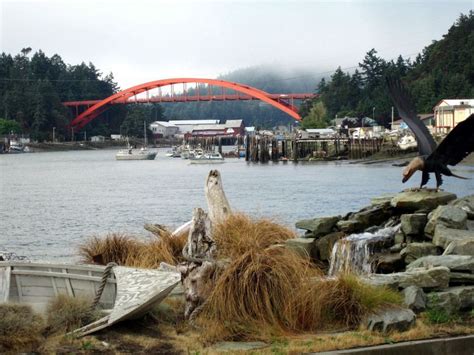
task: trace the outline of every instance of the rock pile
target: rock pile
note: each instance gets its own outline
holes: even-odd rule
[[[372,200],[372,205],[344,216],[321,217],[297,222],[296,227],[306,231],[302,237],[288,241],[288,246],[309,254],[315,262],[325,267],[329,266],[334,245],[353,233],[372,232],[378,229],[401,225],[394,237],[382,241],[378,240],[376,245],[370,245],[372,269],[374,273],[362,276],[371,284],[388,286],[403,291],[406,306],[417,313],[428,308],[442,308],[445,312],[454,313],[472,308],[474,304],[474,195],[458,199],[453,193],[421,190],[419,191],[407,191],[391,196],[377,198]],[[378,322],[372,321],[372,326]]]

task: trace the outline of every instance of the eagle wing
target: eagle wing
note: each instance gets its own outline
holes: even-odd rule
[[[439,161],[446,165],[456,165],[472,152],[474,151],[474,114],[471,114],[467,119],[457,124],[427,159]]]
[[[398,113],[414,134],[418,144],[418,149],[421,156],[429,156],[436,148],[436,143],[425,125],[417,116],[415,107],[409,94],[400,81],[400,80],[392,78],[387,78],[386,80],[390,95],[394,104],[397,109]]]

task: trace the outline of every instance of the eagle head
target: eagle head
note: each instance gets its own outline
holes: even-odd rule
[[[403,182],[404,183],[409,180],[410,177],[418,170],[423,170],[425,163],[424,165],[424,160],[420,157],[416,157],[411,161],[403,171],[402,175],[403,175],[402,183]]]

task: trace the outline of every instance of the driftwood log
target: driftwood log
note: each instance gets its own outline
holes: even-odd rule
[[[216,246],[215,242],[212,238],[212,225],[223,221],[230,214],[231,210],[223,189],[220,173],[216,170],[211,170],[206,181],[205,194],[208,205],[209,213],[205,213],[200,207],[193,210],[193,217],[190,226],[187,243],[183,249],[183,255],[186,261],[178,265],[178,269],[181,274],[186,303],[185,310],[185,317],[191,321],[195,318],[209,296],[213,288],[218,269],[223,265],[216,260]]]

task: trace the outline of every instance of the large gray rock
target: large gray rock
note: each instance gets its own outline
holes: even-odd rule
[[[367,321],[367,329],[371,331],[379,331],[384,333],[396,330],[397,331],[405,331],[412,327],[415,323],[416,319],[416,315],[413,311],[409,309],[389,308],[377,312],[368,316]]]
[[[339,240],[346,236],[346,234],[342,232],[335,232],[326,235],[318,239],[315,243],[317,251],[318,259],[324,261],[329,261],[334,244]]]
[[[336,225],[339,230],[347,234],[355,233],[360,232],[364,229],[363,228],[362,224],[358,221],[354,220],[339,220]]]
[[[465,309],[474,308],[474,286],[460,286],[456,287],[453,287],[448,289],[446,292],[450,292],[458,296],[459,297],[460,305],[461,309]]]
[[[447,205],[449,206],[439,206],[429,215],[429,219],[426,225],[425,230],[425,234],[428,236],[433,236],[435,232],[435,228],[439,225],[442,225],[448,228],[459,229],[467,229],[467,213],[460,208],[453,206]]]
[[[371,205],[386,205],[388,206],[395,195],[392,194],[392,195],[381,196],[377,197],[371,199]]]
[[[422,288],[415,286],[409,286],[403,290],[404,300],[404,305],[416,312],[423,311],[426,307],[426,303],[427,299],[425,294]]]
[[[406,264],[409,264],[419,258],[429,255],[437,255],[441,254],[440,248],[435,245],[431,243],[410,243],[399,253],[404,259]]]
[[[406,235],[422,235],[427,222],[427,215],[423,213],[416,213],[414,214],[405,214],[401,215],[401,228],[402,232]]]
[[[374,226],[378,226],[389,219],[392,214],[390,210],[387,206],[381,205],[374,205],[376,206],[371,206],[364,208],[357,212],[350,215],[348,219],[353,221],[357,221],[364,231],[367,228]]]
[[[313,258],[317,257],[316,253],[315,242],[314,244],[315,240],[314,238],[293,238],[285,241],[285,243],[286,247],[297,252],[301,255],[304,256],[308,256],[312,258]]]
[[[417,269],[421,267],[445,267],[453,271],[474,272],[474,257],[470,256],[462,255],[440,255],[438,256],[426,256],[418,259],[411,263],[407,267],[407,271],[413,269]]]
[[[310,219],[301,220],[295,223],[296,228],[303,229],[309,231],[312,237],[316,238],[327,234],[331,232],[336,224],[340,220],[341,216],[334,216],[332,217],[325,217]]]
[[[464,230],[458,229],[448,228],[442,225],[437,225],[435,231],[433,238],[433,244],[441,247],[445,250],[451,242],[458,241],[468,241],[474,239],[474,232],[469,230]]]
[[[450,274],[450,285],[474,285],[474,274],[469,273],[465,272],[457,272],[451,271]]]
[[[373,256],[372,259],[373,263],[376,265],[375,270],[376,273],[383,273],[383,274],[396,272],[404,269],[405,264],[402,256],[398,253],[380,253]]]
[[[391,201],[391,206],[400,209],[410,211],[417,211],[421,210],[428,211],[432,210],[438,206],[447,204],[451,201],[456,199],[456,195],[448,192],[442,192],[444,191],[437,192],[426,190],[421,190],[419,191],[407,191],[397,194]]]
[[[474,194],[472,195],[466,196],[462,198],[453,201],[449,204],[460,208],[464,210],[467,214],[469,219],[474,219]]]
[[[366,277],[363,279],[368,283],[377,286],[385,286],[397,289],[403,289],[412,286],[416,286],[425,289],[447,288],[449,284],[450,273],[449,268],[442,266],[428,268],[413,268],[404,272],[388,274],[373,274]]]
[[[457,240],[450,242],[443,253],[443,255],[467,255],[474,256],[474,235],[472,238],[463,240]]]
[[[445,312],[450,315],[454,314],[458,312],[460,308],[460,302],[459,298],[454,294],[450,292],[432,292],[427,295],[427,308],[432,309],[439,309]]]
[[[474,308],[474,286],[459,286],[449,288],[440,292],[435,292],[428,294],[428,298],[427,305],[430,308],[437,308],[442,309],[451,314],[456,312],[460,310],[468,310]]]

